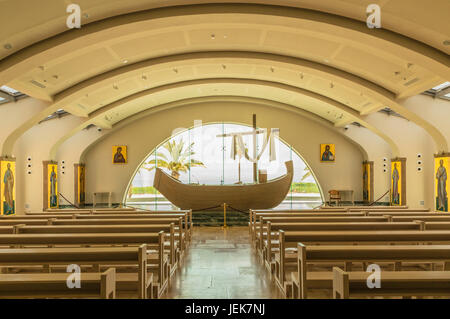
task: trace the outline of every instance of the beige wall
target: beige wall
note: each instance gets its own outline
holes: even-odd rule
[[[85,156],[88,180],[87,185],[88,200],[94,191],[113,191],[115,202],[121,202],[127,186],[134,172],[141,162],[155,147],[170,136],[173,129],[180,127],[188,127],[193,126],[195,120],[201,120],[205,123],[222,121],[250,124],[253,112],[257,114],[258,126],[263,127],[280,128],[280,137],[298,151],[312,168],[325,194],[332,188],[355,189],[355,199],[361,199],[362,178],[361,165],[363,155],[358,147],[343,136],[328,128],[291,112],[252,104],[216,102],[212,103],[191,105],[154,114],[132,123],[108,136],[89,150]],[[319,163],[319,143],[336,143],[337,163]],[[112,165],[111,160],[111,145],[128,145],[129,164],[124,165]]]
[[[392,158],[390,148],[384,141],[366,129],[349,125],[347,130],[329,128],[307,118],[290,112],[264,106],[229,102],[192,105],[157,113],[110,132],[106,129],[99,133],[96,128],[81,131],[64,143],[58,150],[57,159],[61,163],[64,159],[66,168],[64,175],[60,174],[60,190],[69,200],[73,202],[73,164],[79,162],[80,157],[87,148],[86,159],[88,172],[87,189],[89,203],[92,191],[113,191],[115,195],[114,201],[120,202],[127,186],[137,166],[154,147],[170,136],[174,127],[191,127],[195,119],[201,119],[205,123],[217,121],[226,121],[250,124],[252,113],[258,113],[258,125],[262,127],[278,127],[282,130],[280,136],[300,153],[313,169],[325,193],[332,188],[350,188],[356,190],[356,199],[361,200],[361,163],[363,155],[360,149],[348,139],[364,147],[369,159],[374,161],[375,185],[375,198],[381,196],[389,187],[389,173],[383,173],[383,157]],[[437,151],[432,140],[426,132],[415,124],[404,119],[379,113],[375,113],[366,117],[367,121],[389,135],[399,146],[401,157],[407,157],[407,198],[409,207],[433,208],[434,186],[433,154]],[[42,161],[48,160],[51,147],[62,136],[84,120],[70,115],[60,119],[48,121],[35,126],[24,134],[16,143],[13,154],[17,159],[17,212],[22,213],[25,209],[39,212],[42,208]],[[404,101],[405,106],[439,128],[450,144],[450,128],[447,124],[450,113],[449,102],[420,95]],[[32,115],[42,110],[47,104],[31,98],[27,98],[13,103],[0,104],[0,115],[2,119],[0,130],[0,144],[17,127]],[[130,163],[125,166],[112,166],[111,161],[111,145],[124,144],[129,146]],[[319,143],[337,143],[337,162],[333,164],[323,164],[319,162]],[[417,172],[417,156],[420,152],[423,156],[423,172]],[[32,156],[32,175],[26,175],[27,156]]]

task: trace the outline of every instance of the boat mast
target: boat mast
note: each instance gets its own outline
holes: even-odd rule
[[[256,114],[253,114],[253,158],[256,159],[257,157],[257,142],[256,123]],[[253,164],[253,175],[254,183],[257,183],[257,160],[255,160]]]

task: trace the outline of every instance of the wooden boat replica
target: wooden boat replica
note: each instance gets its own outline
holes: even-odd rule
[[[291,187],[293,176],[293,162],[288,160],[285,164],[287,170],[286,174],[275,179],[270,180],[265,183],[251,184],[242,185],[238,184],[230,185],[199,185],[185,184],[163,172],[163,171],[157,167],[154,180],[154,187],[173,204],[181,209],[203,210],[216,208],[225,203],[231,207],[242,211],[246,211],[250,209],[269,209],[278,206],[285,198]]]

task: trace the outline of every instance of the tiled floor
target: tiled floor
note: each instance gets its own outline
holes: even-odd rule
[[[250,243],[248,227],[231,227],[226,230],[216,227],[194,227],[193,241],[189,249],[186,259],[177,274],[166,298],[183,298],[187,299],[216,298],[224,299],[229,298],[255,299],[280,298],[277,288],[269,279],[265,270],[257,260]]]

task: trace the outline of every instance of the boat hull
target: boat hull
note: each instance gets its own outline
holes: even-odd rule
[[[232,208],[243,211],[247,211],[250,209],[269,209],[278,206],[284,199],[289,191],[293,177],[293,161],[285,162],[287,173],[280,177],[264,183],[248,185],[225,185],[221,186],[217,185],[194,185],[184,184],[163,172],[163,171],[157,167],[153,186],[173,204],[181,209],[192,209],[193,211],[204,210],[213,210],[218,208],[225,203]]]

